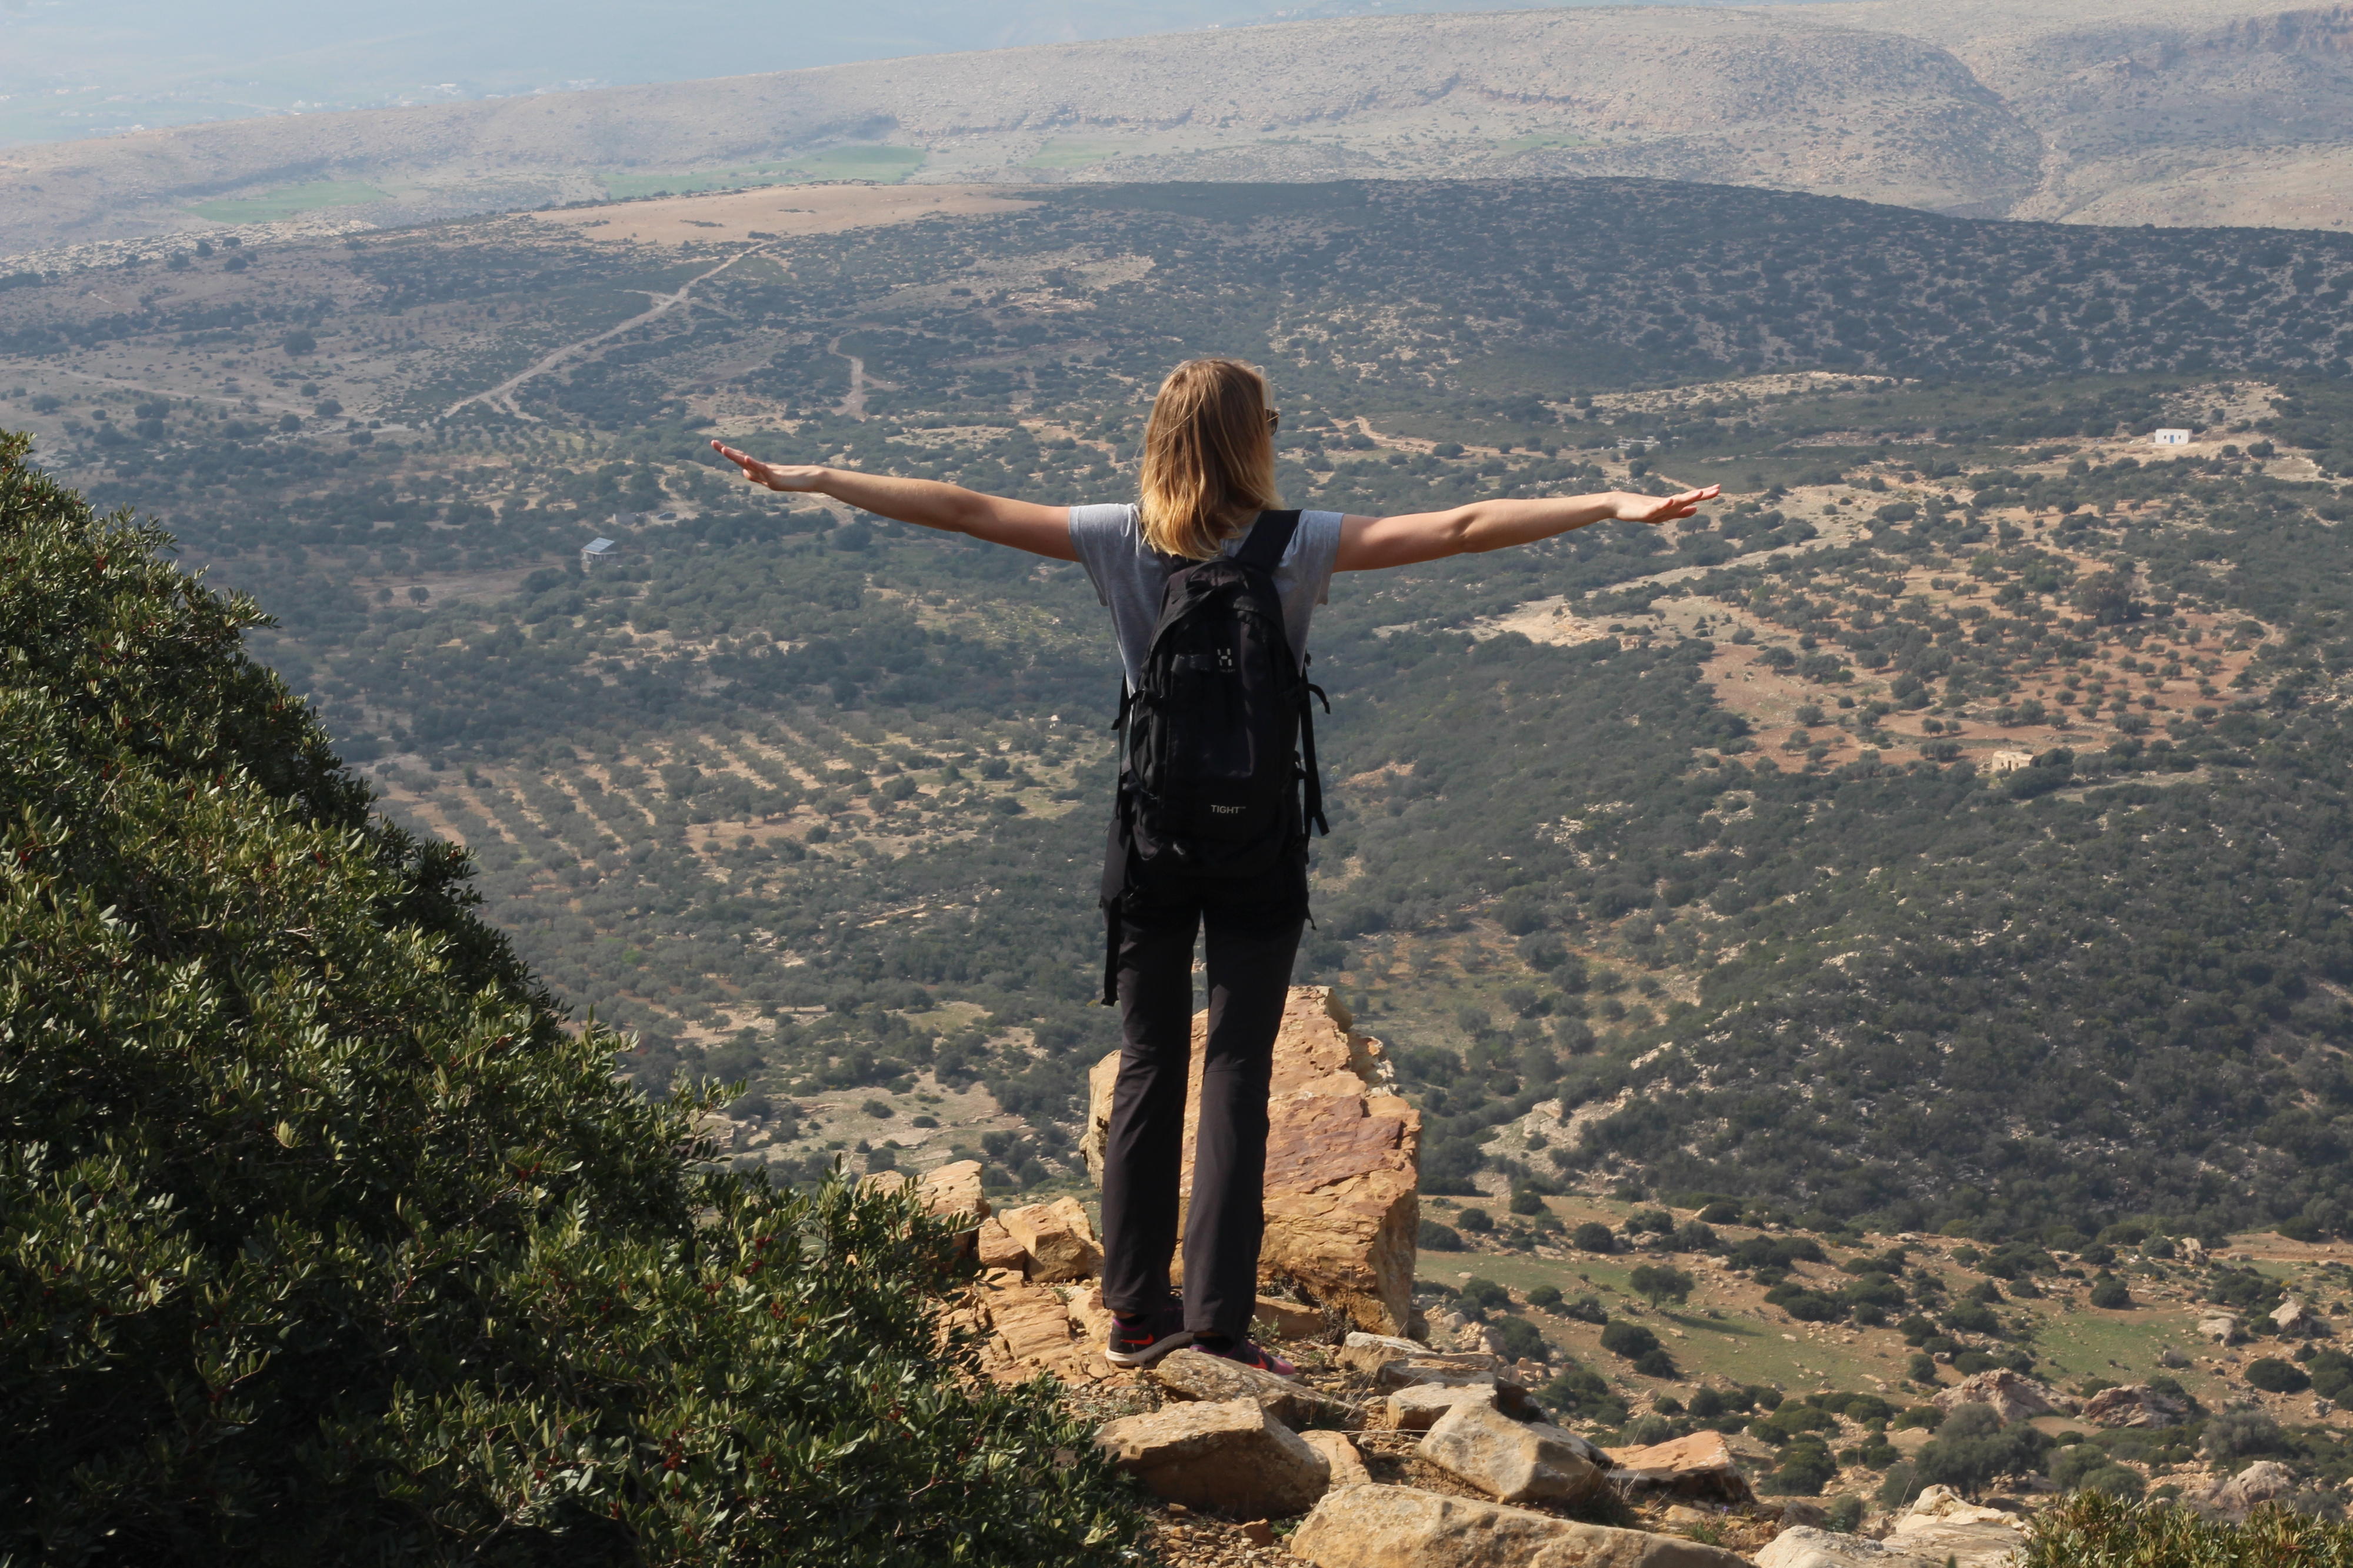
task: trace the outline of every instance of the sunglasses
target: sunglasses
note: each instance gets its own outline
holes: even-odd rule
[[[1266,413],[1267,426],[1271,434],[1279,432],[1280,425],[1280,411],[1275,409],[1268,409]]]

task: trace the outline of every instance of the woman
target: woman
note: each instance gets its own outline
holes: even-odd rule
[[[1251,1342],[1271,1052],[1307,909],[1305,837],[1295,804],[1283,814],[1294,826],[1274,855],[1256,857],[1237,874],[1204,875],[1159,868],[1135,847],[1130,768],[1106,864],[1104,908],[1112,927],[1108,983],[1122,1010],[1124,1044],[1103,1177],[1103,1300],[1117,1318],[1105,1354],[1117,1365],[1143,1365],[1184,1344],[1282,1375],[1295,1369]],[[1607,520],[1657,523],[1690,517],[1717,487],[1662,499],[1619,492],[1561,499],[1485,500],[1443,511],[1383,517],[1276,511],[1273,437],[1279,421],[1260,373],[1234,360],[1199,359],[1178,365],[1160,388],[1147,426],[1137,503],[1060,508],[984,495],[947,484],[761,461],[716,442],[712,445],[754,483],[783,492],[818,492],[873,514],[1082,563],[1112,616],[1129,694],[1142,702],[1161,686],[1149,670],[1166,585],[1222,556],[1261,573],[1280,602],[1281,634],[1268,638],[1303,664],[1310,618],[1335,572],[1378,570],[1532,542]],[[1209,1016],[1191,1207],[1184,1229],[1185,1300],[1171,1292],[1169,1263],[1178,1233],[1181,1141],[1189,1064],[1193,948],[1203,931]],[[1293,763],[1283,742],[1281,788],[1291,790]]]

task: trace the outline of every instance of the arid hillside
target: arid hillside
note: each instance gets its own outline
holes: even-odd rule
[[[0,153],[0,253],[25,257],[79,243],[263,223],[386,223],[610,197],[827,179],[1019,182],[1636,174],[1831,194],[1980,216],[2335,227],[2353,216],[2353,10],[2250,0],[2149,6],[2095,0],[2031,7],[2016,0],[1866,3],[1748,9],[1655,7],[1360,18],[1037,47],[423,108],[245,121]]]

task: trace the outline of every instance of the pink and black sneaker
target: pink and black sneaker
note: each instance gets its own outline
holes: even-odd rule
[[[1193,1346],[1198,1350],[1281,1378],[1296,1379],[1299,1373],[1296,1366],[1250,1340],[1231,1341],[1221,1336],[1202,1335],[1193,1338]]]
[[[1172,1352],[1194,1343],[1194,1335],[1184,1328],[1182,1302],[1174,1300],[1153,1313],[1141,1315],[1115,1314],[1103,1355],[1113,1365],[1124,1367],[1146,1367]]]

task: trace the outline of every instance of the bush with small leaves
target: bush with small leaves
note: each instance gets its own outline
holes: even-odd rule
[[[617,1039],[601,1025],[579,1028],[475,910],[465,856],[386,824],[304,703],[243,648],[259,611],[210,591],[170,563],[161,531],[91,509],[28,465],[26,439],[0,434],[0,994],[7,1125],[0,1203],[0,1560],[51,1563],[1118,1563],[1143,1528],[1129,1489],[1047,1384],[999,1389],[937,1333],[954,1247],[947,1226],[836,1178],[798,1195],[716,1165],[698,1124],[726,1095],[689,1086],[657,1102],[612,1073]]]
[[[1599,1341],[1603,1349],[1630,1361],[1660,1348],[1660,1342],[1650,1329],[1625,1320],[1613,1320],[1605,1326]]]
[[[1681,1377],[1680,1370],[1669,1352],[1662,1346],[1643,1352],[1632,1359],[1632,1370],[1642,1375],[1662,1380],[1673,1380]]]
[[[1563,1300],[1562,1291],[1556,1286],[1547,1284],[1536,1287],[1526,1292],[1525,1299],[1527,1305],[1532,1308],[1549,1310],[1559,1306]]]
[[[1417,1244],[1419,1250],[1427,1252],[1460,1252],[1464,1247],[1462,1237],[1452,1228],[1431,1219],[1424,1218],[1419,1223],[1417,1234]]]
[[[1760,1480],[1757,1490],[1767,1495],[1818,1495],[1825,1485],[1837,1477],[1839,1465],[1821,1438],[1810,1435],[1789,1442],[1782,1450],[1778,1465]]]
[[[1611,1320],[1597,1297],[1588,1294],[1567,1302],[1559,1309],[1561,1316],[1596,1325],[1604,1325]]]
[[[1492,1233],[1495,1227],[1493,1218],[1482,1207],[1466,1207],[1460,1212],[1456,1218],[1456,1225],[1463,1233],[1472,1235],[1484,1235]]]
[[[2244,1371],[2244,1379],[2250,1385],[2264,1392],[2282,1394],[2300,1393],[2311,1386],[2311,1380],[2302,1369],[2291,1362],[2274,1357],[2262,1357],[2250,1362]]]
[[[1551,1350],[1539,1329],[1525,1318],[1514,1315],[1504,1315],[1493,1324],[1493,1333],[1501,1340],[1504,1353],[1513,1360],[1548,1361],[1551,1355]]]
[[[1718,1200],[1709,1204],[1698,1212],[1697,1220],[1709,1225],[1736,1225],[1741,1223],[1742,1211],[1738,1204],[1726,1200]]]
[[[1825,1506],[1828,1528],[1839,1533],[1852,1533],[1858,1530],[1864,1517],[1865,1506],[1862,1498],[1849,1494],[1834,1498]]]
[[[2242,1525],[2209,1518],[2163,1500],[2143,1504],[2103,1490],[2084,1490],[2049,1504],[2031,1516],[2025,1547],[2018,1555],[2019,1568],[2263,1568],[2290,1564],[2333,1564],[2353,1561],[2353,1524],[2277,1508],[2263,1508]]]
[[[1521,1215],[1535,1215],[1547,1212],[1542,1194],[1528,1187],[1519,1187],[1511,1194],[1508,1205],[1511,1213]]]
[[[2095,1308],[2116,1310],[2130,1308],[2135,1304],[2130,1291],[2123,1280],[2111,1274],[2103,1274],[2094,1280],[2088,1294],[2089,1304]]]
[[[2222,1410],[2209,1418],[2200,1437],[2199,1452],[2210,1460],[2225,1461],[2279,1453],[2285,1448],[2285,1440],[2274,1417],[2259,1408]]]
[[[1459,1301],[1487,1310],[1508,1310],[1512,1304],[1508,1289],[1490,1279],[1474,1276],[1462,1281],[1455,1293]]]
[[[1565,1369],[1535,1393],[1538,1400],[1555,1413],[1611,1426],[1624,1422],[1628,1408],[1599,1374],[1573,1361]]]
[[[1577,1226],[1571,1236],[1572,1245],[1581,1250],[1597,1253],[1609,1253],[1617,1247],[1617,1237],[1607,1225],[1597,1221],[1589,1221]]]

